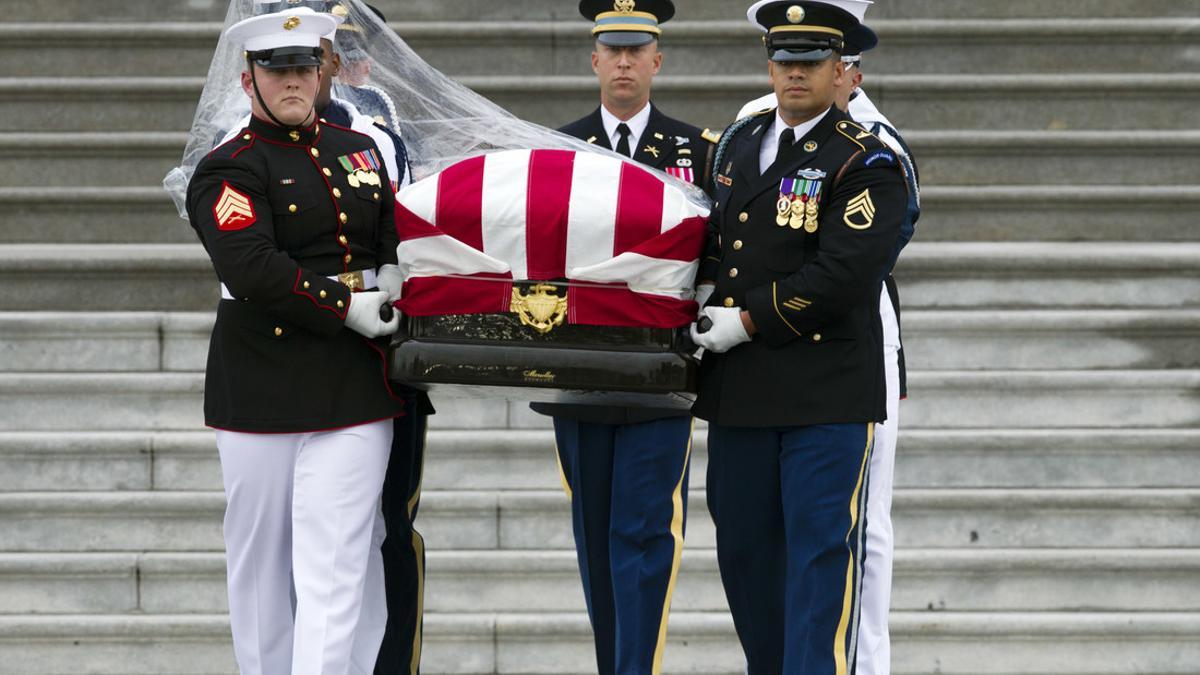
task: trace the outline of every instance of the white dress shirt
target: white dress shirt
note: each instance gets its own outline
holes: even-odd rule
[[[773,124],[768,128],[762,142],[759,158],[760,166],[760,174],[764,173],[774,163],[778,149],[780,134],[790,126],[783,121],[777,109]],[[799,125],[792,127],[795,135],[794,142],[799,142],[830,112],[827,110],[820,115]]]
[[[637,154],[638,144],[648,125],[652,105],[648,103],[630,119],[624,122],[631,130],[629,141],[631,153]],[[611,148],[616,149],[621,138],[617,128],[623,121],[618,118],[601,105],[600,109],[604,128],[609,140]]]

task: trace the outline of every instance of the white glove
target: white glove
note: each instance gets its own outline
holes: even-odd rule
[[[707,302],[711,297],[715,290],[715,284],[701,284],[696,288],[695,299],[699,306],[699,312],[702,312]]]
[[[400,315],[397,311],[391,322],[384,323],[379,316],[381,307],[389,303],[388,293],[381,291],[355,293],[351,294],[349,307],[347,311],[345,322],[346,327],[357,332],[366,337],[372,338],[393,334],[399,330]]]
[[[725,353],[734,347],[751,339],[747,333],[741,318],[741,309],[737,307],[728,308],[722,307],[707,307],[702,310],[701,315],[706,316],[713,322],[711,329],[704,333],[699,333],[696,324],[692,324],[690,330],[692,338],[696,345],[715,353]]]
[[[377,286],[380,291],[388,293],[388,299],[393,302],[401,298],[403,282],[404,282],[403,274],[398,266],[389,264],[381,266],[377,274]]]

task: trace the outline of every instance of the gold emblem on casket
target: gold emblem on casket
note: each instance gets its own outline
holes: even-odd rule
[[[547,334],[565,321],[568,305],[567,296],[559,297],[555,292],[555,286],[547,284],[539,284],[531,287],[524,293],[517,287],[513,287],[510,311],[518,315],[522,324],[531,327],[541,334]]]

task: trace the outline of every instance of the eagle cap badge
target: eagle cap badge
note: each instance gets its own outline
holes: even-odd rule
[[[285,21],[283,25],[284,30],[290,31],[293,30],[301,25],[301,19],[297,16],[289,16]]]
[[[793,24],[799,24],[804,20],[806,13],[803,7],[798,5],[794,5],[789,7],[786,15],[789,22]]]
[[[622,13],[631,13],[635,11],[636,5],[636,0],[615,0],[614,5],[614,11]]]

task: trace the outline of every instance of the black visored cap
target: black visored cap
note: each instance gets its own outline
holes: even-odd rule
[[[247,53],[247,58],[260,67],[267,69],[276,69],[311,66],[319,66],[322,62],[323,50],[319,47],[295,47],[284,47]]]
[[[789,0],[781,0],[763,5],[756,14],[756,20],[767,33],[765,40],[769,56],[773,61],[821,61],[829,58],[835,53],[842,54],[846,48],[847,35],[861,25],[855,16],[837,7],[821,2]]]
[[[877,34],[870,28],[862,23],[855,27],[845,34],[843,56],[857,56],[876,47],[879,42]]]

